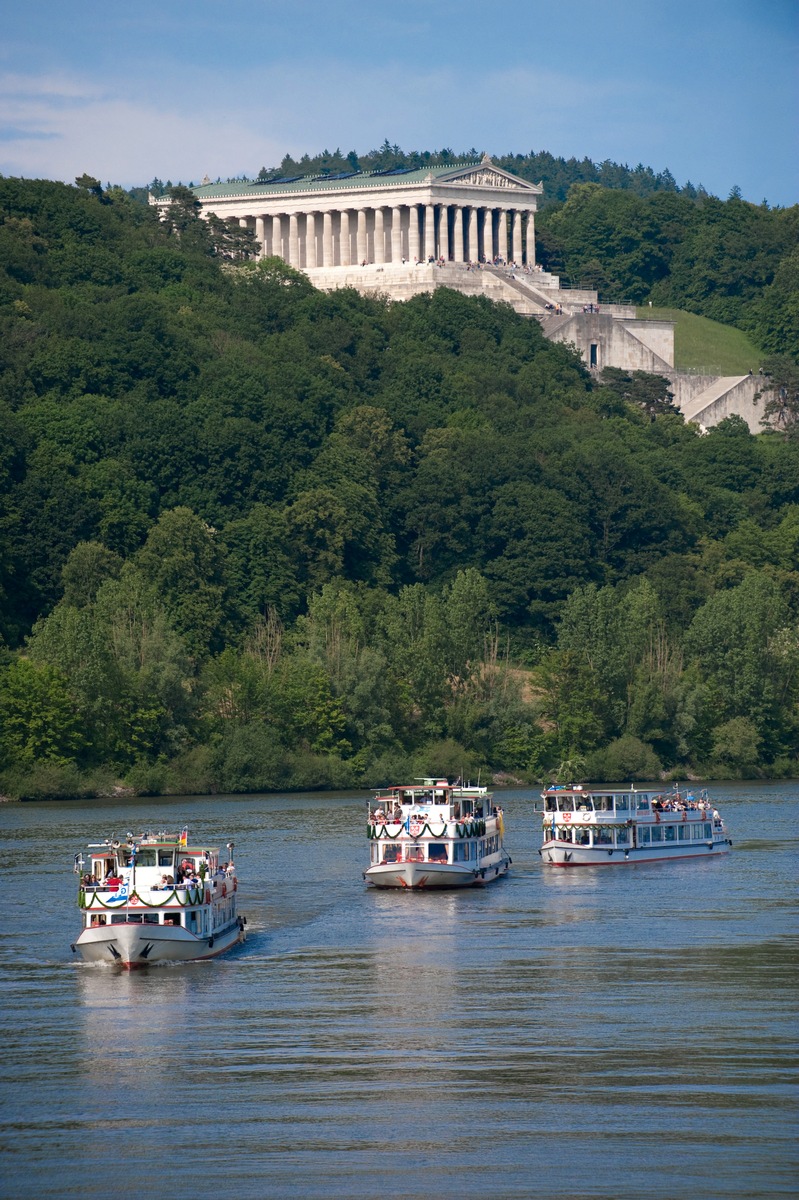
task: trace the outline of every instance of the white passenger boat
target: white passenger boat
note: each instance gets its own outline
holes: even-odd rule
[[[227,844],[228,860],[220,863],[220,849],[190,842],[186,828],[180,834],[148,833],[137,839],[129,832],[124,840],[111,840],[89,846],[89,866],[81,853],[75,857],[75,870],[80,876],[78,902],[84,927],[71,948],[87,961],[115,963],[127,969],[165,961],[185,961],[215,957],[243,939],[246,919],[237,913],[237,875],[232,859],[233,842]]]
[[[429,889],[485,885],[506,873],[512,860],[503,847],[504,831],[503,814],[486,787],[451,784],[446,780],[423,779],[412,785],[392,787],[378,791],[368,806],[368,835],[371,845],[371,865],[363,874],[369,884],[382,888]]]
[[[543,794],[543,843],[539,852],[545,864],[562,867],[650,862],[686,858],[709,858],[727,852],[732,845],[725,823],[704,790],[695,795],[692,791],[664,793],[644,791],[552,785]]]

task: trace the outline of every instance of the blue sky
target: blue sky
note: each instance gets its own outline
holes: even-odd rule
[[[735,184],[750,201],[786,206],[799,202],[798,85],[799,3],[795,0],[422,0],[247,0],[135,0],[0,0],[0,173],[69,180],[83,172],[127,186],[159,178],[185,181],[249,173],[278,164],[287,151],[295,156],[338,147],[363,153],[388,140],[406,149],[475,148],[497,154],[536,151],[670,169],[680,185],[690,180],[725,198]]]

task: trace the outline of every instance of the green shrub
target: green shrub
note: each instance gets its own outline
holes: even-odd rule
[[[606,747],[593,752],[586,760],[586,771],[589,779],[606,781],[623,780],[654,780],[660,777],[662,770],[661,761],[649,745],[637,738],[630,735],[625,735],[612,742]]]

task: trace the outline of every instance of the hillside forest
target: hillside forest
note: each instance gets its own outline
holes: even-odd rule
[[[254,262],[242,232],[198,220],[190,193],[179,187],[169,222],[128,193],[83,176],[76,185],[0,178],[0,789],[8,797],[102,794],[121,786],[153,794],[373,785],[430,772],[512,779],[799,776],[799,208],[771,209],[693,189],[610,187],[594,179],[577,182],[538,218],[539,258],[564,276],[637,301],[681,308],[748,331],[778,387],[760,435],[733,417],[703,435],[639,377],[588,374],[577,355],[507,307],[445,290],[401,304],[347,290],[322,294],[278,259]]]

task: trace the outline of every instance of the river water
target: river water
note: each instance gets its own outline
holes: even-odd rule
[[[797,783],[712,787],[735,843],[732,853],[714,861],[567,871],[541,868],[532,790],[502,792],[513,873],[484,890],[431,894],[368,891],[360,874],[368,862],[364,794],[316,794],[0,805],[2,860],[2,1196],[12,1198],[137,1197],[528,1197],[681,1198],[797,1196]],[[248,917],[248,943],[218,960],[130,973],[76,962],[69,948],[79,929],[72,855],[88,843],[130,830],[183,826],[205,841],[235,840],[241,909]]]

